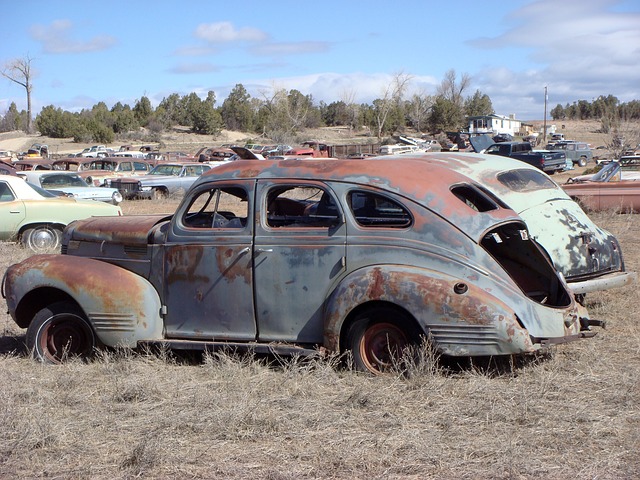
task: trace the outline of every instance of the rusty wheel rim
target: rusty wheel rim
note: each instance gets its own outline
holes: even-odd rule
[[[406,335],[402,329],[395,325],[390,323],[381,322],[373,325],[366,329],[362,337],[360,344],[360,356],[364,364],[368,370],[374,373],[382,373],[388,370],[398,363],[409,343]]]
[[[65,314],[55,316],[43,327],[39,339],[39,346],[43,356],[49,361],[53,363],[61,363],[64,359],[77,356],[85,358],[92,352],[95,343],[93,333],[88,325],[80,318],[74,315]]]

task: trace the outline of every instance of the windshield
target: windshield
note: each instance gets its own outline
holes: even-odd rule
[[[544,189],[555,189],[556,187],[555,183],[550,179],[540,172],[535,170],[520,169],[500,173],[497,177],[498,181],[513,191],[520,192]]]
[[[78,175],[72,175],[52,174],[50,175],[44,175],[40,177],[40,183],[43,188],[48,189],[56,189],[68,187],[88,187],[87,183],[81,179]]]
[[[611,162],[606,165],[597,173],[593,176],[591,180],[597,182],[605,182],[609,180],[615,173],[619,168],[619,162]]]
[[[54,194],[36,185],[29,182],[26,182],[28,186],[29,186],[33,189],[39,194],[44,197],[50,198],[54,198],[59,196]]]
[[[182,167],[177,165],[158,165],[149,172],[149,175],[171,175],[176,176],[180,174]]]

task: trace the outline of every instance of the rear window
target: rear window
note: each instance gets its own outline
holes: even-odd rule
[[[405,228],[410,226],[412,222],[412,218],[408,210],[403,206],[397,202],[382,195],[367,191],[351,191],[348,196],[348,200],[349,206],[357,224],[363,227]]]
[[[543,189],[553,189],[557,188],[555,183],[539,171],[524,169],[517,169],[500,173],[497,177],[498,181],[512,191],[521,192]]]

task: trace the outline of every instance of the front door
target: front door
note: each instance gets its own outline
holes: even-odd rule
[[[179,209],[168,233],[163,257],[164,269],[164,285],[165,325],[167,338],[178,338],[208,340],[250,341],[256,339],[256,329],[253,298],[251,203],[253,196],[253,182],[246,181],[227,186],[218,184],[202,184],[190,194],[190,200],[183,203]]]

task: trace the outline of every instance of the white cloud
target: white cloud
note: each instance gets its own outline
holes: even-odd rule
[[[309,41],[304,41],[302,42],[275,42],[259,44],[250,49],[251,53],[262,56],[278,56],[304,54],[325,52],[329,50],[329,42]]]
[[[245,27],[238,29],[230,22],[216,22],[218,23],[202,24],[198,25],[195,31],[195,36],[210,43],[225,43],[241,41],[252,42],[258,42],[266,40],[269,36],[263,31],[255,28]]]
[[[70,20],[55,20],[49,25],[33,25],[30,30],[31,35],[33,39],[43,44],[43,48],[46,53],[58,54],[67,53],[83,53],[104,50],[116,44],[116,38],[108,35],[99,35],[84,41],[70,39],[69,36],[72,32],[73,24]]]

